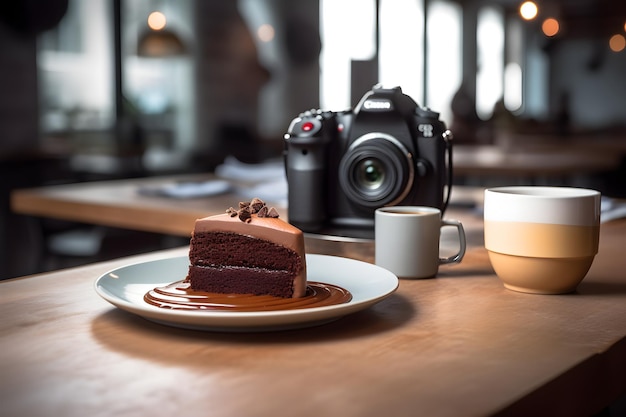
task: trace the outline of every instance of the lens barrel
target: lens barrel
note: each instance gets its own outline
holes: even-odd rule
[[[404,199],[412,187],[414,179],[414,167],[413,156],[400,141],[388,134],[377,132],[373,132],[362,136],[353,142],[341,160],[338,171],[340,187],[350,201],[358,205],[372,209],[387,205],[395,205]]]

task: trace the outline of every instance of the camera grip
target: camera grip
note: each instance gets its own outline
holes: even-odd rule
[[[325,181],[326,173],[325,169],[317,169],[304,171],[289,169],[288,172],[289,185],[288,196],[288,221],[295,226],[305,230],[317,230],[321,228],[326,218],[326,200]]]

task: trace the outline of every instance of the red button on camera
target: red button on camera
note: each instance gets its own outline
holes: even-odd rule
[[[314,128],[314,124],[310,122],[306,122],[302,124],[302,130],[306,132],[312,131],[311,130]]]

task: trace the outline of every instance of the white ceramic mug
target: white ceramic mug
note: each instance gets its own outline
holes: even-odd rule
[[[375,264],[389,270],[401,278],[424,278],[433,277],[437,274],[439,265],[461,262],[466,250],[465,232],[461,223],[455,220],[443,220],[439,209],[431,207],[413,206],[391,206],[377,209],[375,213]],[[457,228],[460,246],[457,253],[449,257],[440,257],[440,244],[441,229],[445,226],[452,226]]]
[[[548,294],[559,294],[573,291],[586,275],[598,250],[601,194],[594,190],[566,187],[522,186],[493,188],[485,190],[484,215],[485,244],[492,266],[506,288],[522,292]]]

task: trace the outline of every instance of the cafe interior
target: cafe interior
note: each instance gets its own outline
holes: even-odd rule
[[[85,206],[90,215],[59,214],[44,196],[76,190],[75,201],[103,192],[102,199],[123,200],[128,192],[155,205],[190,206],[198,214],[224,193],[207,188],[206,177],[253,182],[271,170],[272,191],[251,185],[269,201],[287,202],[284,160],[285,136],[293,120],[309,109],[340,111],[353,108],[373,86],[399,87],[420,106],[433,110],[453,135],[450,209],[478,213],[482,204],[472,191],[501,185],[539,185],[593,188],[617,202],[626,197],[626,2],[609,0],[305,0],[90,0],[30,0],[0,5],[0,281],[188,246],[192,222],[179,227],[132,227],[123,221],[98,221],[110,207]],[[622,353],[620,389],[601,399],[614,407],[589,409],[569,415],[623,415],[626,368]],[[132,190],[113,187],[133,181]],[[342,415],[369,415],[357,412]]]
[[[369,1],[365,3],[319,1],[241,1],[226,5],[216,1],[92,1],[53,0],[44,2],[32,1],[3,6],[2,27],[2,137],[1,142],[2,228],[0,277],[6,278],[179,243],[179,239],[120,230],[96,228],[58,219],[30,219],[11,211],[9,195],[14,189],[58,184],[215,171],[228,157],[249,165],[281,157],[284,135],[292,119],[309,108],[339,111],[352,107],[374,85],[399,86],[420,105],[438,112],[454,135],[454,184],[483,186],[530,182],[593,187],[612,197],[625,197],[626,111],[626,52],[624,48],[626,4],[613,1],[546,1],[524,16],[518,1]],[[85,238],[84,250],[71,251],[72,237]]]

